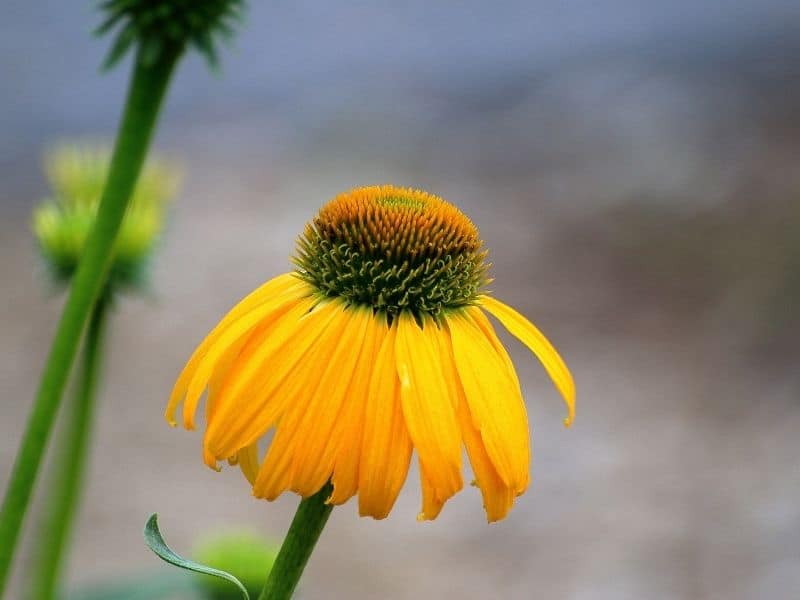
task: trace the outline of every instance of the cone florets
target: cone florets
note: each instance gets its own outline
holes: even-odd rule
[[[335,198],[323,207],[299,238],[295,262],[302,277],[326,295],[341,297],[352,303],[368,305],[391,316],[404,310],[438,316],[445,310],[471,304],[487,281],[486,252],[473,223],[454,206],[426,192],[386,185],[356,189]]]

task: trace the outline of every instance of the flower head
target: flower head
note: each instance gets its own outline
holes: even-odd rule
[[[117,34],[105,62],[105,67],[112,67],[124,56],[129,48],[137,41],[143,45],[142,60],[149,64],[156,62],[161,54],[171,48],[182,49],[188,43],[195,47],[213,67],[217,65],[217,37],[230,38],[235,25],[242,20],[245,0],[104,0],[99,7],[106,13],[105,21],[95,30],[98,35],[117,29]]]
[[[110,153],[105,147],[88,145],[62,145],[51,150],[45,157],[45,171],[52,190],[52,198],[39,205],[33,212],[33,230],[43,257],[58,281],[68,281],[74,273],[96,216],[110,161]],[[151,161],[144,168],[135,189],[116,242],[109,281],[114,286],[119,285],[129,287],[141,284],[145,267],[162,231],[167,203],[177,190],[178,176],[173,168],[159,161]]]
[[[574,385],[567,367],[544,336],[520,314],[482,291],[487,279],[486,253],[474,224],[454,206],[425,192],[388,186],[355,189],[327,203],[298,239],[297,270],[272,279],[238,303],[197,348],[175,384],[165,418],[174,425],[177,406],[183,400],[183,425],[191,430],[201,394],[208,388],[204,453],[206,463],[215,469],[221,460],[239,464],[257,497],[273,500],[288,489],[308,498],[330,480],[334,488],[329,503],[340,504],[357,494],[361,516],[387,517],[407,476],[413,450],[420,463],[422,498],[421,519],[435,519],[445,502],[462,488],[462,447],[466,450],[490,522],[503,518],[528,485],[530,456],[527,415],[514,367],[484,311],[491,313],[538,356],[568,405],[567,425],[574,415]],[[258,442],[274,428],[273,438],[263,457]]]

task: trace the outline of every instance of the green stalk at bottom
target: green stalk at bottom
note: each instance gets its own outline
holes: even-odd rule
[[[258,600],[287,600],[291,598],[307,562],[326,523],[333,507],[326,502],[332,491],[332,485],[326,484],[318,493],[301,501],[266,583]]]
[[[82,485],[92,427],[96,392],[101,368],[102,348],[107,310],[109,299],[104,297],[98,301],[90,318],[73,402],[65,407],[68,411],[64,418],[63,430],[54,449],[53,480],[47,484],[49,500],[46,517],[38,536],[35,562],[31,573],[29,598],[33,600],[50,600],[55,597],[63,567],[63,557],[68,546]]]
[[[4,592],[22,524],[68,376],[90,313],[103,288],[112,259],[114,243],[147,152],[164,95],[183,47],[164,50],[154,64],[146,64],[139,51],[136,58],[127,98],[111,161],[108,177],[93,227],[88,237],[57,328],[11,474],[0,511],[0,599]]]

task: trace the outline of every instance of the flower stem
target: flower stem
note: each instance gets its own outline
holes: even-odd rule
[[[19,448],[0,512],[0,598],[5,588],[20,530],[67,378],[91,310],[102,289],[111,263],[113,246],[150,142],[161,104],[182,48],[177,46],[171,51],[162,53],[155,63],[146,66],[139,51],[136,56],[132,77],[107,179],[95,223],[89,235],[50,349],[33,406]]]
[[[306,564],[325,525],[333,507],[325,503],[333,490],[329,482],[316,494],[301,501],[264,587],[258,600],[288,600],[292,595],[302,574]]]
[[[104,295],[96,304],[91,315],[83,350],[81,367],[72,405],[68,405],[62,433],[54,452],[53,480],[48,487],[50,499],[45,520],[37,541],[37,556],[30,580],[31,592],[29,597],[33,600],[50,600],[54,598],[62,569],[62,557],[68,544],[77,508],[87,455],[87,450],[92,427],[96,393],[102,361],[102,346],[109,298]]]

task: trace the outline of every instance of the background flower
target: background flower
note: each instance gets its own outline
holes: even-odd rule
[[[34,233],[43,257],[55,279],[64,283],[70,279],[76,268],[89,232],[94,222],[110,160],[110,150],[102,145],[85,143],[62,144],[51,149],[45,156],[45,169],[51,189],[51,198],[35,209],[33,217]],[[135,287],[145,284],[148,260],[155,248],[164,227],[168,204],[178,190],[179,176],[175,167],[161,160],[152,159],[146,165],[138,182],[115,247],[115,255],[109,278],[109,287]]]

